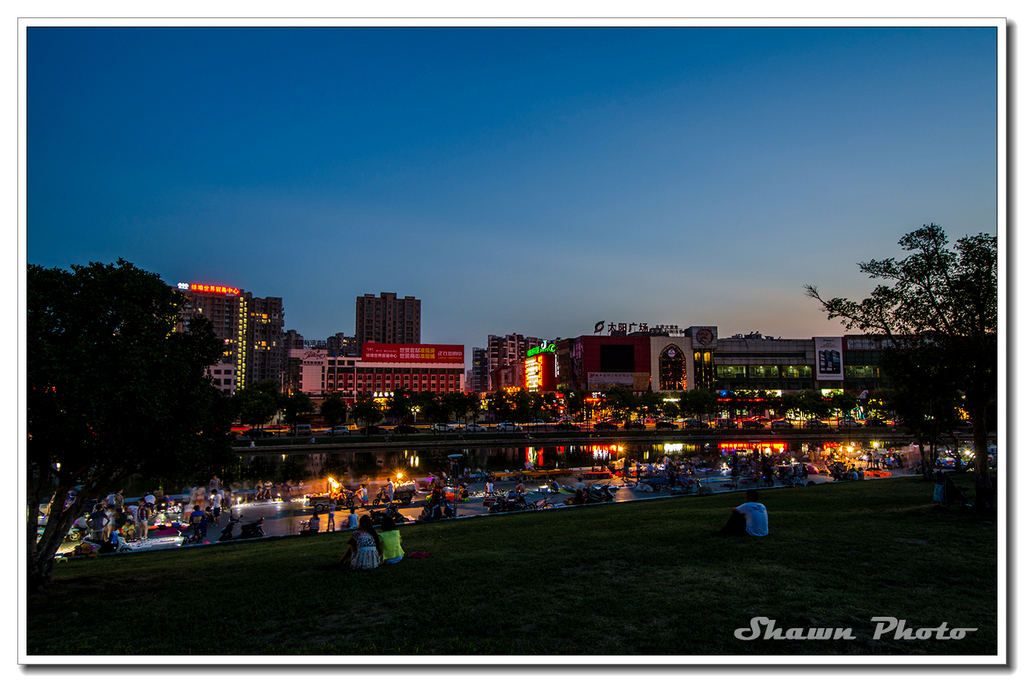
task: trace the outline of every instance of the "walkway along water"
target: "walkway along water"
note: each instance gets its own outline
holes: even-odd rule
[[[638,443],[619,440],[602,444],[543,445],[495,448],[467,448],[407,449],[400,446],[364,451],[326,451],[310,448],[304,452],[243,452],[241,456],[284,466],[290,457],[300,461],[313,484],[305,484],[303,492],[326,492],[327,484],[323,468],[345,467],[345,473],[333,470],[347,487],[354,488],[361,482],[367,485],[371,501],[389,476],[416,480],[419,491],[411,505],[400,505],[399,512],[413,522],[419,517],[430,485],[430,473],[437,473],[442,465],[457,475],[486,468],[498,476],[497,489],[513,489],[521,477],[527,489],[527,499],[548,509],[563,508],[571,493],[563,488],[584,484],[612,486],[616,490],[613,503],[634,502],[668,497],[674,493],[666,489],[653,491],[637,488],[632,474],[628,479],[608,473],[607,463],[621,464],[623,459],[652,463],[668,458],[685,462],[707,495],[733,491],[733,482],[723,464],[735,455],[755,457],[770,451],[778,458],[807,462],[814,458],[816,451],[787,450],[793,442],[766,440],[737,443],[718,443],[713,449],[702,443]],[[263,518],[266,534],[271,537],[297,534],[314,512],[302,498],[253,501],[253,490],[236,490],[231,514],[242,516],[243,523]],[[455,504],[458,518],[490,514],[484,505],[482,480],[468,483],[469,500]],[[164,537],[133,543],[133,551],[178,547],[181,539]],[[346,531],[348,510],[337,508],[335,531]],[[805,479],[804,484],[823,484],[832,481],[830,476],[814,472]],[[554,477],[561,489],[558,494],[549,494],[546,484],[553,468],[560,467]],[[216,544],[222,529],[211,525],[207,537],[210,544]],[[740,480],[740,488],[755,486],[754,479]],[[321,532],[327,532],[327,514],[321,514]],[[908,469],[888,471],[892,475],[909,475]],[[229,516],[225,512],[220,523],[226,526]],[[890,446],[876,441],[878,449]],[[369,513],[361,508],[356,514]]]

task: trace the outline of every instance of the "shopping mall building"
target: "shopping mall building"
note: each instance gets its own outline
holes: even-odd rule
[[[700,388],[723,391],[743,389],[790,393],[806,390],[874,390],[885,380],[878,371],[882,344],[865,336],[817,337],[806,339],[780,339],[756,333],[720,338],[716,326],[693,326],[685,329],[638,331],[628,333],[617,328],[607,333],[558,340],[545,348],[553,357],[553,362],[527,364],[526,374],[540,390],[573,389],[591,392],[622,386],[638,391],[682,391]]]

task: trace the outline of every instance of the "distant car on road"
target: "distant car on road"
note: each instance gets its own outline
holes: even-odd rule
[[[737,424],[735,420],[726,418],[721,418],[716,420],[715,427],[721,429],[733,429],[737,428]]]
[[[809,419],[804,422],[803,427],[806,428],[811,428],[818,429],[823,428],[827,428],[830,426],[828,424],[818,419]]]
[[[465,426],[465,432],[484,432],[488,431],[486,427],[476,423],[470,423]]]
[[[562,421],[554,425],[554,429],[560,431],[579,431],[580,429],[577,425],[570,421]]]
[[[794,424],[788,420],[782,419],[784,420],[776,420],[771,423],[772,429],[794,429]]]
[[[394,433],[399,434],[414,434],[420,432],[416,428],[410,425],[406,424],[400,424],[394,428]]]
[[[496,430],[502,432],[509,432],[520,431],[523,429],[519,425],[513,422],[504,422],[496,425]]]
[[[274,434],[262,429],[249,429],[244,431],[242,435],[247,438],[265,438],[270,437]]]
[[[594,430],[618,430],[618,427],[615,423],[608,421],[604,422],[599,422],[594,425]]]
[[[849,417],[842,419],[839,423],[839,428],[858,428],[863,427],[863,424],[855,419]]]
[[[711,426],[706,422],[696,419],[685,419],[683,422],[683,429],[707,429]]]
[[[761,429],[765,428],[764,423],[756,419],[746,419],[741,422],[741,428],[748,429]]]
[[[888,426],[887,422],[879,418],[872,417],[864,420],[863,426],[866,427],[883,428]]]
[[[666,421],[658,421],[655,426],[656,429],[668,429],[673,430],[679,428],[674,422]]]

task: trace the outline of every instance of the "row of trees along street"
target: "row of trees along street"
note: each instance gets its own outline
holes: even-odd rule
[[[324,398],[319,409],[319,419],[332,428],[349,420],[364,428],[387,420],[390,424],[437,423],[477,421],[481,416],[499,421],[528,422],[538,420],[551,423],[564,417],[579,422],[613,418],[628,421],[694,418],[713,421],[721,414],[735,419],[744,417],[837,420],[856,412],[890,421],[904,413],[901,391],[881,389],[862,400],[852,393],[838,391],[827,397],[814,390],[782,395],[763,390],[733,390],[722,396],[705,389],[669,393],[641,392],[615,387],[588,399],[585,391],[569,390],[562,393],[532,393],[518,389],[502,389],[490,395],[486,402],[477,394],[397,391],[384,399],[358,398],[350,410],[341,394],[333,393]],[[260,382],[235,393],[235,407],[241,423],[256,427],[263,425],[280,413],[288,425],[315,420],[313,400],[303,394],[281,395],[275,382]],[[935,421],[936,434],[944,434],[956,443],[962,423],[955,410],[949,410],[946,419]]]
[[[91,499],[115,490],[132,476],[178,480],[184,473],[201,479],[234,464],[230,427],[236,418],[254,427],[267,423],[278,410],[290,424],[314,409],[308,395],[280,395],[275,382],[247,387],[229,399],[213,386],[204,369],[222,358],[224,345],[204,318],[194,318],[184,332],[175,331],[185,297],[152,274],[120,259],[116,264],[92,263],[67,270],[27,266],[27,573],[30,589],[47,583],[62,538]],[[943,228],[931,224],[903,237],[900,243],[910,256],[858,264],[869,277],[886,281],[859,303],[843,298],[823,299],[816,287],[806,286],[806,294],[819,302],[829,318],[886,342],[881,365],[892,385],[874,394],[866,409],[888,418],[897,414],[915,434],[924,456],[935,457],[935,445],[958,419],[958,409],[966,412],[972,423],[977,510],[991,510],[995,495],[986,458],[989,416],[996,399],[997,307],[996,239],[984,234],[962,238],[950,249]],[[396,423],[477,419],[482,409],[478,395],[454,393],[437,396],[398,391],[382,405],[362,397],[349,409],[339,395],[327,396],[320,408],[321,417],[332,427],[350,418],[367,427],[388,417]],[[666,401],[661,395],[612,389],[597,402],[577,390],[564,393],[564,407],[577,422],[616,411],[627,418],[715,415],[720,404],[710,391],[685,391]],[[839,395],[827,400],[809,393],[776,398],[738,390],[726,403],[733,414],[770,412],[824,418],[850,412],[857,404],[853,396]],[[491,397],[490,409],[499,420],[556,419],[560,414],[553,395],[501,390]],[[44,533],[38,534],[37,509],[54,498]],[[60,504],[73,489],[77,493],[68,509]]]

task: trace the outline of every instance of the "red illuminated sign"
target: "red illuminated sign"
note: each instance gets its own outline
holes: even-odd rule
[[[367,342],[362,344],[362,361],[367,362],[424,363],[445,363],[460,364],[464,363],[464,346],[460,345],[390,344]]]
[[[526,387],[529,392],[546,392],[554,389],[554,377],[553,356],[549,353],[542,353],[527,358],[525,362]]]
[[[188,290],[201,293],[212,293],[228,295],[239,295],[241,290],[237,288],[213,285],[178,283],[178,289],[183,290]]]

